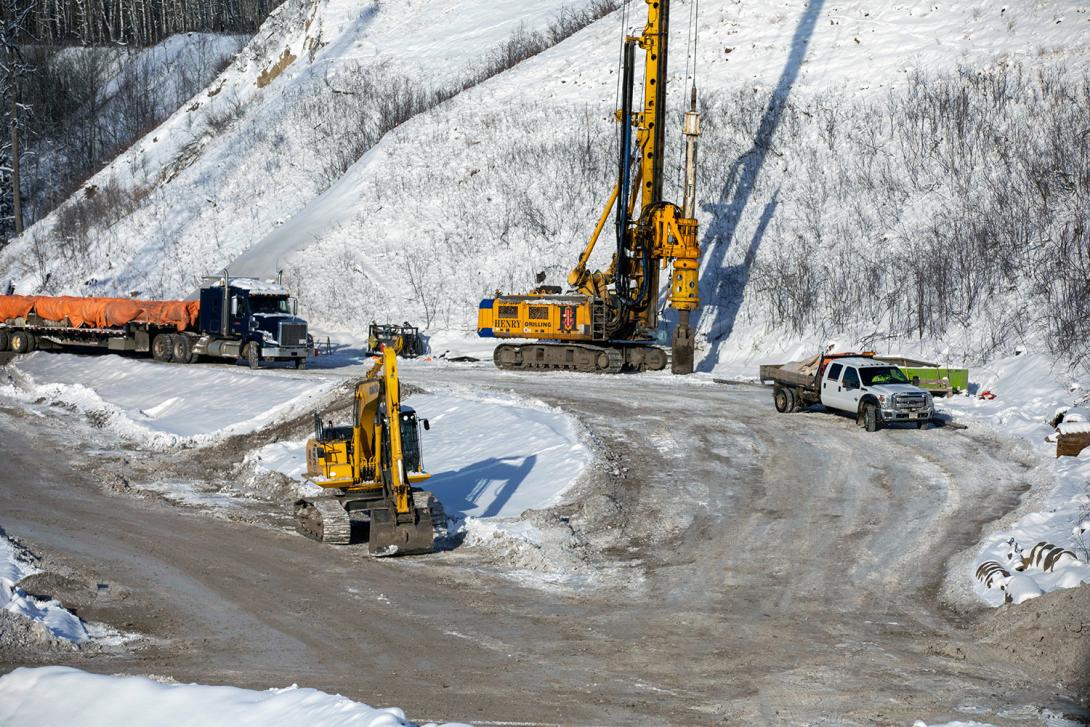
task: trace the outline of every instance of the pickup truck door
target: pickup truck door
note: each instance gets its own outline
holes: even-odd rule
[[[859,398],[861,394],[861,386],[857,368],[836,363],[831,364],[823,381],[821,395],[822,403],[828,407],[844,411],[853,412],[857,410]]]
[[[851,366],[846,366],[841,380],[840,403],[837,408],[849,412],[854,413],[858,411],[859,400],[863,392],[860,378],[857,369]]]
[[[833,363],[828,366],[822,379],[821,384],[820,396],[822,404],[829,407],[840,408],[840,400],[842,396],[842,387],[840,381],[843,370],[843,364],[839,363]]]

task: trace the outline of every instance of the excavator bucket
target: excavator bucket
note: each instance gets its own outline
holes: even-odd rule
[[[435,529],[431,513],[426,509],[416,509],[415,514],[415,522],[398,523],[393,509],[375,508],[370,513],[369,554],[379,557],[402,555],[424,554],[434,552]]]

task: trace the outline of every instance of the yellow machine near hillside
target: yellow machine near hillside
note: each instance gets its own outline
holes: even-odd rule
[[[682,118],[683,148],[683,198],[681,206],[667,200],[664,187],[670,168],[666,163],[669,0],[647,0],[647,23],[640,34],[624,37],[620,71],[621,108],[615,113],[618,121],[617,181],[585,249],[567,278],[568,290],[542,284],[527,294],[497,294],[480,302],[477,327],[479,336],[517,340],[497,345],[493,354],[496,367],[509,370],[561,370],[604,373],[661,370],[669,363],[674,374],[693,373],[695,332],[689,317],[699,306],[700,249],[696,216],[697,144],[701,133],[694,72],[688,107]],[[592,272],[587,266],[612,213],[615,248],[608,269]],[[676,312],[670,359],[659,345],[660,308],[665,303]],[[636,50],[644,52],[642,107],[635,106]],[[663,278],[669,280],[664,296],[661,291]]]
[[[320,415],[315,414],[315,436],[306,443],[307,479],[332,494],[300,499],[295,504],[296,526],[301,533],[318,541],[335,544],[349,544],[351,539],[354,512],[360,525],[369,523],[369,552],[376,557],[434,552],[435,533],[445,528],[446,520],[442,506],[431,493],[414,486],[431,478],[423,469],[419,427],[430,428],[426,419],[419,422],[412,407],[401,405],[396,353],[387,347],[380,359],[355,388],[352,425],[338,427],[322,423]]]

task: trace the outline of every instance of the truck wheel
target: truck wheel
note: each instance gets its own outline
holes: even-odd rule
[[[306,369],[307,363],[307,358],[296,358],[294,361],[294,365],[295,369],[300,370]]]
[[[792,398],[788,390],[780,386],[775,386],[773,390],[773,398],[776,411],[780,413],[785,413],[789,411],[792,403]]]
[[[25,331],[17,331],[11,335],[11,349],[17,354],[26,354],[32,352],[36,347],[35,337],[32,333]]]
[[[10,337],[7,331],[0,331],[0,351],[5,351],[9,350],[10,344]]]
[[[173,336],[161,333],[155,336],[152,342],[151,351],[154,359],[161,362],[169,362],[173,360]]]
[[[867,432],[875,432],[879,430],[880,426],[880,422],[878,408],[873,404],[869,403],[864,405],[863,414],[864,425]]]
[[[173,360],[178,363],[188,364],[193,362],[193,355],[191,342],[188,336],[181,335],[174,335],[172,348],[173,354]]]
[[[250,368],[255,370],[260,367],[260,345],[256,342],[252,341],[247,343],[244,349],[243,354]]]
[[[917,422],[917,428],[921,430],[926,430],[929,428],[930,422],[929,420],[921,420]]]

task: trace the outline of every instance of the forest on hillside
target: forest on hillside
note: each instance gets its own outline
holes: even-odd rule
[[[105,164],[156,125],[209,82],[276,6],[281,0],[0,0],[0,105],[6,133],[0,135],[0,245],[51,210]],[[156,54],[157,44],[170,44]]]

